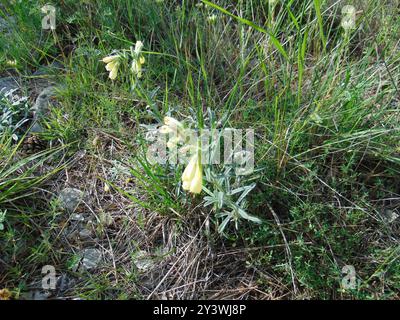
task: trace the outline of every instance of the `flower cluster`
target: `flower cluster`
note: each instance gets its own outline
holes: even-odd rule
[[[132,60],[131,65],[131,70],[133,74],[137,78],[142,78],[142,67],[145,62],[145,59],[142,54],[143,43],[140,41],[136,41],[135,48],[131,47],[131,56]],[[103,58],[102,60],[106,65],[106,70],[109,71],[109,77],[111,80],[115,80],[118,74],[119,69],[123,60],[123,59],[127,59],[126,55],[126,51],[124,52],[119,52]]]
[[[160,129],[160,133],[165,134],[169,134],[170,138],[166,146],[171,149],[176,148],[179,144],[183,145],[179,151],[186,154],[188,151],[192,154],[188,164],[183,173],[182,178],[182,185],[183,189],[192,193],[197,194],[201,193],[202,189],[203,174],[203,170],[201,162],[201,154],[199,146],[199,141],[193,138],[189,131],[185,129],[184,125],[176,119],[169,117],[164,117],[164,125]]]
[[[143,44],[141,41],[137,41],[135,45],[135,47],[133,51],[131,49],[133,58],[132,62],[131,67],[132,72],[138,77],[136,78],[141,78],[142,76],[142,66],[145,62],[145,59],[141,53],[142,52]]]
[[[103,62],[106,63],[106,70],[109,71],[109,77],[111,80],[115,80],[117,76],[118,71],[120,64],[121,57],[119,54],[115,54],[115,55],[108,56],[102,59]]]

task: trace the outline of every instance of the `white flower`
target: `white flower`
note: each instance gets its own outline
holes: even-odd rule
[[[346,31],[350,30],[355,29],[355,21],[354,21],[350,19],[343,19],[341,23],[342,28]]]

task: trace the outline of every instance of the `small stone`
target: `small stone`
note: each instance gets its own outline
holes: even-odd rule
[[[68,241],[73,242],[75,242],[78,236],[78,231],[76,230],[72,230],[74,231],[69,232],[66,237],[67,237]]]
[[[72,214],[71,216],[71,220],[74,221],[83,222],[85,219],[83,215],[81,214]]]
[[[26,300],[47,300],[53,295],[49,292],[40,290],[34,290],[30,291],[23,295]]]
[[[19,89],[19,85],[16,80],[12,77],[3,77],[5,78],[0,78],[0,92],[4,93],[3,94],[12,90]]]
[[[91,270],[96,268],[100,264],[102,257],[102,253],[99,249],[93,248],[88,248],[83,250],[80,254],[81,258],[78,262],[74,267],[75,270],[83,271],[86,270]]]
[[[40,132],[43,130],[42,129],[39,124],[39,120],[47,114],[50,108],[51,104],[51,99],[55,97],[55,87],[51,86],[46,88],[41,92],[37,98],[35,103],[32,109],[33,113],[33,118],[34,124],[31,130],[31,132]]]
[[[57,291],[57,295],[63,294],[64,293],[74,286],[75,282],[75,281],[65,274],[63,274],[59,277],[58,277],[56,285]]]
[[[14,17],[8,16],[5,18],[4,19],[1,15],[0,17],[0,32],[4,35],[11,35],[13,31],[13,30],[17,30],[16,26],[14,25],[16,24],[15,19]]]
[[[67,211],[72,212],[76,209],[81,202],[82,202],[84,194],[81,190],[73,188],[66,188],[61,191],[61,192],[59,196],[59,200],[62,208]]]
[[[80,239],[85,240],[91,239],[92,235],[92,234],[91,230],[87,229],[82,229],[79,233],[79,235]]]

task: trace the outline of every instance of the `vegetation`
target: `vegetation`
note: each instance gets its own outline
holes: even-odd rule
[[[400,218],[400,143],[400,68],[400,7],[398,1],[260,0],[237,1],[139,0],[52,1],[56,11],[56,30],[42,30],[44,0],[16,1],[1,0],[0,17],[9,30],[0,34],[0,72],[2,77],[13,76],[30,89],[38,80],[57,84],[57,104],[39,121],[43,130],[33,133],[29,129],[34,123],[27,113],[37,94],[22,102],[20,111],[3,104],[0,127],[0,289],[9,289],[15,299],[22,298],[42,281],[42,266],[53,265],[58,276],[68,277],[70,283],[64,291],[58,287],[50,293],[59,298],[110,299],[223,299],[398,299],[400,290]],[[176,119],[184,130],[220,129],[229,128],[254,130],[254,171],[247,175],[235,175],[235,165],[198,163],[188,171],[186,164],[154,163],[148,159],[152,134],[167,124]],[[73,213],[64,211],[57,196],[66,186],[84,191],[85,198]],[[82,250],[88,246],[102,251],[102,264],[91,270],[77,270],[76,263]],[[90,232],[89,239],[73,236],[76,215],[84,216],[83,227]],[[26,154],[24,147],[32,136],[41,141],[41,150]],[[196,149],[196,145],[177,139],[173,147]],[[201,192],[192,181],[200,175]],[[43,66],[49,66],[50,72],[41,73]],[[52,68],[56,62],[63,68]]]

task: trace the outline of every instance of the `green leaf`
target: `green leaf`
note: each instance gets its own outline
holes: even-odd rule
[[[250,221],[261,224],[262,222],[259,218],[249,215],[247,212],[240,208],[238,208],[238,212],[242,218],[243,218]]]
[[[321,12],[321,0],[314,0],[314,5],[318,21],[320,33],[320,36],[324,49],[326,48],[326,40],[323,29],[323,22]]]

